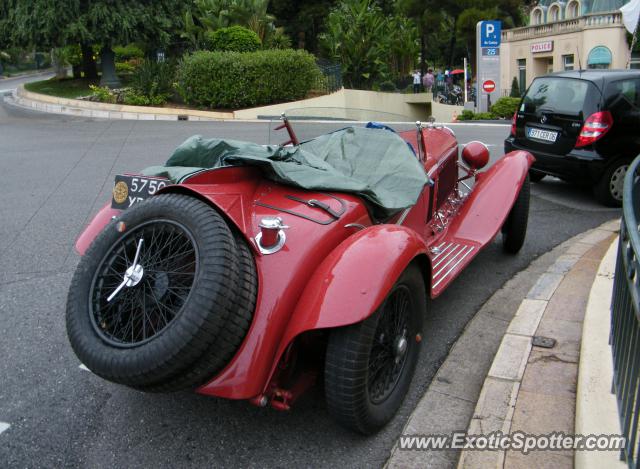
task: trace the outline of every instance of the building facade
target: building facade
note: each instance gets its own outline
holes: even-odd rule
[[[629,49],[627,41],[627,33],[622,22],[622,16],[618,9],[629,0],[541,0],[531,12],[529,26],[502,31],[501,62],[501,74],[502,94],[508,94],[514,77],[518,79],[520,89],[523,93],[534,78],[548,73],[566,70],[596,68],[625,68],[629,59]],[[632,67],[640,67],[640,60],[635,56],[632,61]]]

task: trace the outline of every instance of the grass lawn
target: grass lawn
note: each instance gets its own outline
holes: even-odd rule
[[[66,79],[60,80],[53,78],[46,80],[33,82],[25,84],[25,89],[32,92],[55,96],[57,97],[74,99],[80,97],[90,95],[91,93],[89,85],[98,83],[96,80],[78,79]]]

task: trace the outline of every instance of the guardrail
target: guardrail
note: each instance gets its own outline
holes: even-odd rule
[[[640,395],[640,273],[640,175],[638,171],[640,164],[640,155],[629,166],[624,185],[623,212],[617,258],[611,308],[612,316],[610,342],[612,347],[614,371],[613,386],[617,398],[622,434],[627,439],[626,448],[622,451],[621,459],[626,461],[630,468],[638,468],[640,445],[639,439]]]

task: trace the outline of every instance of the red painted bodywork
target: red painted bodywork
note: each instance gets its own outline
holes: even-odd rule
[[[527,152],[514,152],[501,159],[485,172],[477,174],[475,187],[461,206],[451,210],[443,198],[447,188],[439,184],[459,156],[454,134],[446,129],[424,129],[420,138],[415,131],[400,134],[416,149],[420,148],[425,170],[435,182],[434,187],[426,186],[421,197],[411,209],[383,223],[374,223],[361,199],[354,195],[333,193],[345,203],[345,212],[336,222],[324,225],[259,205],[264,204],[293,211],[319,219],[327,219],[327,212],[284,197],[290,195],[305,199],[317,199],[337,210],[341,209],[339,202],[325,194],[279,185],[264,178],[258,169],[245,167],[225,168],[199,173],[181,184],[164,188],[160,193],[176,192],[192,195],[210,204],[226,217],[245,237],[254,251],[259,285],[257,304],[252,324],[242,345],[228,366],[208,383],[198,389],[199,393],[234,399],[250,399],[257,403],[265,396],[279,408],[286,408],[296,396],[276,386],[276,367],[296,338],[305,332],[345,326],[365,319],[378,307],[398,277],[410,262],[419,262],[424,272],[428,290],[433,298],[438,296],[475,256],[498,233],[513,204],[533,159]],[[254,241],[261,219],[267,216],[280,216],[288,227],[286,243],[282,250],[272,255],[261,255]],[[470,251],[437,285],[431,281],[434,255],[430,249],[448,242],[463,243]],[[75,244],[79,253],[84,254],[92,241],[119,212],[106,205],[82,233]],[[447,224],[439,231],[434,230],[433,217],[438,210],[446,212]],[[308,387],[311,374],[307,376],[299,389]]]

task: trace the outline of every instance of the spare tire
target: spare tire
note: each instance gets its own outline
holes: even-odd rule
[[[66,316],[68,336],[75,353],[84,364],[96,374],[108,380],[138,388],[159,384],[185,373],[203,356],[220,357],[221,361],[229,360],[228,340],[222,340],[226,323],[237,308],[236,301],[240,277],[239,258],[233,234],[220,214],[201,201],[184,195],[168,194],[156,196],[127,210],[100,233],[80,261],[72,281],[68,297]]]

